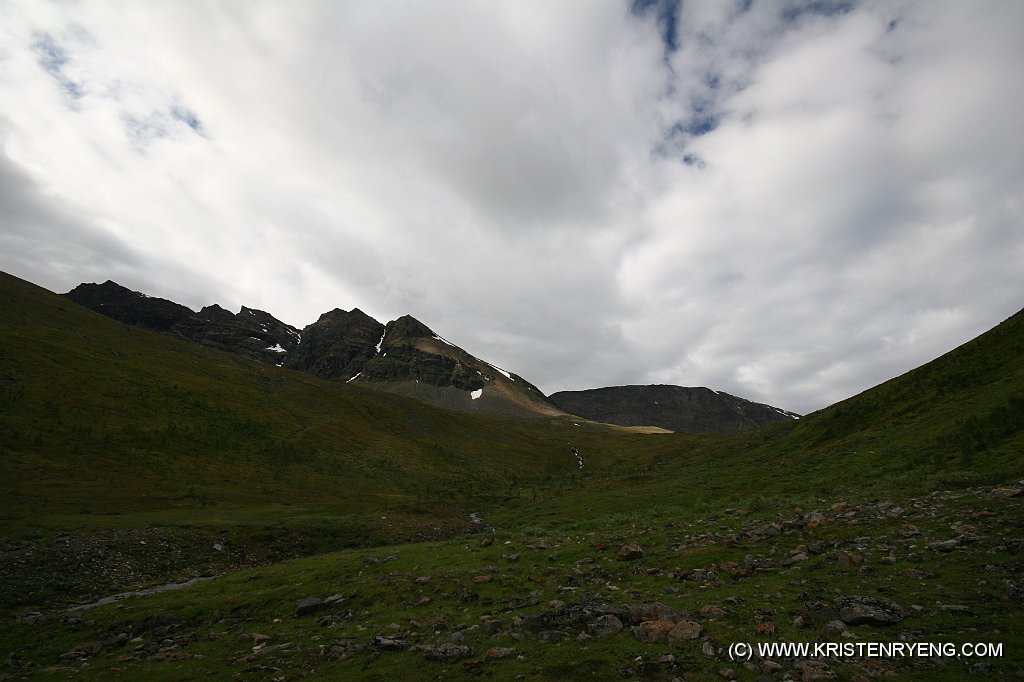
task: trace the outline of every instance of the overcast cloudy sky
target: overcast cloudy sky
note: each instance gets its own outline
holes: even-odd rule
[[[869,2],[525,0],[151,2],[0,0],[0,269],[63,293],[82,281],[114,281],[197,308],[210,303],[257,307],[301,328],[329,309],[358,307],[384,322],[407,312],[472,353],[519,373],[547,392],[631,383],[701,384],[803,413],[821,408],[925,362],[988,329],[1024,306],[1024,2],[978,0]]]

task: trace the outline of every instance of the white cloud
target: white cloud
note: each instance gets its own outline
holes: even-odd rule
[[[660,381],[718,388],[801,412],[820,407],[928,360],[1001,320],[1020,307],[1019,263],[1024,262],[1022,220],[1024,86],[1016,71],[1024,59],[1024,10],[1015,3],[838,3],[834,12],[803,12],[775,3],[686,2],[675,16],[676,50],[665,50],[656,11],[633,13],[621,2],[489,3],[451,1],[434,3],[7,3],[0,10],[0,97],[4,101],[2,267],[58,290],[106,277],[197,307],[210,302],[263,308],[290,323],[304,325],[329,308],[357,306],[384,320],[411,312],[456,343],[535,382],[545,390]]]

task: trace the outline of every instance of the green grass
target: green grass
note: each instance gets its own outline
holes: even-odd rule
[[[640,434],[559,419],[510,419],[447,412],[401,397],[266,366],[117,323],[5,274],[0,279],[0,540],[0,674],[46,678],[119,676],[126,679],[194,679],[241,674],[244,679],[418,679],[480,677],[499,679],[717,679],[719,668],[734,667],[741,680],[757,676],[740,665],[702,655],[699,641],[675,645],[642,643],[627,632],[587,641],[541,642],[525,625],[509,625],[494,636],[463,635],[476,651],[469,664],[429,661],[419,651],[374,652],[372,636],[398,633],[410,645],[435,643],[486,618],[526,618],[550,609],[548,601],[597,600],[619,606],[657,601],[696,612],[704,604],[726,605],[727,619],[702,621],[708,642],[753,641],[755,619],[771,618],[779,637],[812,642],[818,631],[792,625],[793,616],[851,593],[882,597],[923,609],[895,628],[853,628],[859,640],[1004,641],[1008,654],[990,664],[997,679],[1023,667],[1019,596],[1021,503],[990,496],[990,488],[1024,479],[1024,317],[1020,313],[989,333],[917,370],[800,420],[737,435]],[[783,559],[798,543],[825,542],[827,549],[792,567],[709,581],[676,580],[666,576],[748,557]],[[70,614],[61,610],[72,604],[142,586],[219,573],[223,576],[196,586]],[[293,615],[297,599],[347,593],[352,616],[328,627]],[[794,507],[825,512],[829,522],[820,529],[794,529],[755,543],[747,535],[752,526],[792,518]],[[979,672],[953,660],[941,668],[889,665],[899,679],[966,678]],[[977,525],[978,540],[948,555],[926,550],[926,544],[956,536],[951,525]],[[864,553],[873,572],[839,570],[834,554],[842,549]],[[152,660],[147,648],[178,637],[184,660]],[[123,631],[140,642],[104,645],[92,655],[67,655],[80,645],[108,641]],[[613,560],[619,545],[637,541],[646,553],[637,563]],[[881,674],[857,662],[833,665],[840,679]],[[253,631],[290,646],[252,656]],[[491,646],[516,647],[517,655],[491,662],[480,659]],[[352,640],[353,656],[337,661],[329,655],[335,640]],[[905,506],[898,519],[876,512],[879,500]],[[155,635],[146,617],[170,613],[166,631]],[[43,620],[14,623],[12,616],[41,609]],[[968,604],[967,615],[940,611],[937,604]],[[851,520],[829,509],[841,501],[857,511]],[[578,447],[586,466],[578,470],[568,442]],[[483,525],[469,524],[470,511],[483,514]],[[904,523],[916,525],[919,535],[905,536]]]

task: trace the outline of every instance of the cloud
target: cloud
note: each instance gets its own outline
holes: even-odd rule
[[[983,331],[1020,307],[1019,263],[1024,261],[1019,192],[1024,175],[1021,9],[1013,3],[739,2],[633,2],[485,3],[453,0],[419,5],[404,3],[10,3],[0,9],[0,96],[13,103],[2,131],[3,267],[58,290],[106,277],[197,307],[213,302],[262,308],[295,325],[307,324],[328,308],[357,306],[384,321],[410,312],[455,343],[552,391],[624,383],[666,382],[713,387],[799,411],[816,409],[920,364]]]

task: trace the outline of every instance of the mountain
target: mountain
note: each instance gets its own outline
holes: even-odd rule
[[[111,281],[100,284],[82,284],[66,294],[67,298],[114,319],[266,363],[312,374],[321,378],[353,382],[405,396],[451,410],[517,416],[559,416],[563,413],[547,400],[541,391],[526,380],[480,359],[444,340],[419,320],[406,315],[384,325],[357,308],[350,311],[335,309],[321,315],[317,321],[300,331],[265,312],[244,307],[236,315],[214,304],[196,312],[180,304],[131,290]]]
[[[576,391],[563,391],[549,395],[549,400],[563,411],[589,420],[625,426],[657,426],[674,431],[694,433],[705,432],[733,433],[752,429],[769,424],[796,419],[798,415],[767,405],[758,403],[707,388],[693,388],[670,385],[631,385]]]
[[[918,369],[808,416],[736,434],[641,433],[567,418],[517,419],[442,410],[359,384],[412,382],[432,373],[463,394],[481,375],[454,351],[444,351],[453,365],[415,354],[445,344],[412,317],[378,329],[352,313],[336,316],[355,349],[371,330],[373,357],[358,356],[366,375],[347,383],[343,344],[338,344],[338,377],[326,380],[110,319],[21,280],[0,273],[0,611],[0,679],[75,675],[79,679],[220,679],[247,673],[293,679],[413,679],[445,677],[512,679],[698,678],[862,679],[1014,679],[1020,671],[1024,539],[1024,313]],[[729,659],[727,643],[748,641],[753,633],[764,642],[895,641],[910,632],[920,642],[998,643],[1003,656],[769,657],[748,671]],[[401,351],[411,354],[390,373],[382,363]],[[163,592],[120,599],[120,593],[148,588]]]
[[[165,333],[200,344],[260,361],[281,366],[298,344],[300,335],[297,329],[280,321],[263,311],[242,307],[239,313],[233,314],[217,305],[207,306],[196,312],[180,304],[134,291],[109,280],[101,284],[83,283],[64,295],[69,299],[121,322]]]

